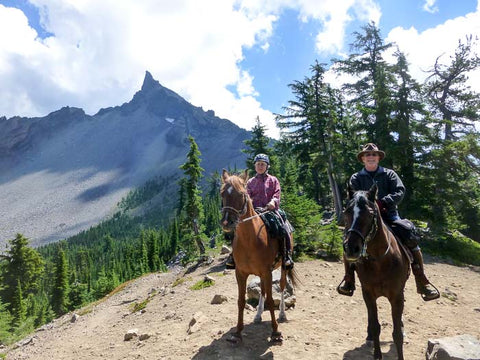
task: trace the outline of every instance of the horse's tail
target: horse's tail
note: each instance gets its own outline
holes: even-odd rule
[[[287,271],[287,275],[291,282],[294,288],[298,288],[301,283],[299,276],[295,268],[293,268],[288,270]]]

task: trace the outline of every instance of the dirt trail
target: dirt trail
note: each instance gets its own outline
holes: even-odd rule
[[[356,293],[351,298],[338,295],[335,289],[342,277],[343,265],[339,262],[316,260],[295,264],[303,285],[296,290],[297,305],[287,311],[288,322],[278,325],[284,336],[283,345],[274,345],[267,342],[271,331],[268,311],[264,313],[262,324],[253,324],[254,311],[246,310],[243,344],[233,347],[226,339],[235,326],[237,313],[236,307],[237,293],[234,271],[224,272],[224,257],[219,257],[209,267],[201,267],[189,274],[178,273],[150,274],[132,282],[121,291],[94,306],[74,323],[70,322],[72,313],[62,317],[23,341],[28,343],[8,352],[7,360],[46,359],[52,360],[75,359],[149,359],[338,359],[370,359],[371,349],[363,345],[366,334],[366,310],[358,284]],[[405,292],[406,302],[404,316],[406,336],[404,351],[406,359],[423,359],[428,339],[467,334],[480,338],[480,271],[471,267],[458,267],[430,260],[425,267],[430,279],[445,296],[430,302],[423,302],[416,293],[413,277],[408,280]],[[379,317],[382,328],[381,340],[384,359],[396,359],[396,352],[391,338],[392,326],[389,303],[383,297],[379,302]],[[201,290],[189,290],[192,285],[203,278],[207,273],[215,279],[215,285]],[[149,339],[124,341],[126,331],[137,328],[139,334],[149,334]],[[146,300],[150,295],[151,299],[143,312],[131,313],[130,309],[133,303]],[[194,314],[199,312],[199,330],[188,335],[189,324]],[[212,305],[211,301],[216,294],[225,295],[228,300],[221,305]],[[172,288],[173,282],[183,275],[183,282]]]

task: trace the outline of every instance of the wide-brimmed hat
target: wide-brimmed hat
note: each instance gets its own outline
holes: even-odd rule
[[[362,156],[366,153],[368,153],[373,152],[378,154],[380,159],[378,160],[382,160],[385,156],[385,152],[381,150],[379,150],[377,146],[373,143],[367,143],[367,144],[363,146],[362,150],[357,154],[357,158],[361,163],[362,161]]]

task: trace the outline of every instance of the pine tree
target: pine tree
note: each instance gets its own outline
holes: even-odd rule
[[[420,133],[426,132],[419,120],[425,116],[424,106],[421,102],[421,89],[419,84],[409,75],[408,64],[405,56],[402,52],[398,51],[394,54],[397,60],[393,68],[393,71],[397,79],[397,85],[394,90],[393,100],[394,104],[392,116],[392,123],[398,134],[398,140],[392,146],[393,151],[389,155],[396,170],[405,186],[408,190],[401,205],[403,207],[409,205],[412,199],[412,195],[416,192],[417,183],[415,180],[415,155],[416,147],[420,146],[418,138]]]
[[[9,246],[4,255],[0,255],[2,259],[1,266],[2,283],[4,287],[0,293],[4,302],[10,304],[9,310],[13,308],[14,299],[13,298],[20,282],[21,286],[21,292],[27,295],[34,292],[38,287],[41,281],[44,271],[44,262],[38,252],[28,246],[28,239],[21,234],[17,234],[16,238],[9,241]]]
[[[361,28],[363,32],[354,32],[355,40],[351,45],[353,52],[346,60],[337,60],[334,66],[339,73],[345,73],[359,80],[353,83],[346,84],[342,87],[351,97],[351,102],[355,104],[359,112],[358,117],[362,119],[367,142],[373,142],[390,154],[390,146],[393,140],[391,134],[395,130],[392,126],[391,120],[392,102],[392,87],[395,81],[391,66],[383,58],[384,53],[394,45],[390,43],[384,43],[379,30],[373,22]],[[389,162],[391,158],[387,158],[383,161]]]
[[[17,285],[14,290],[13,293],[11,306],[13,318],[13,324],[16,328],[20,327],[25,320],[26,316],[26,308],[23,295],[22,287],[20,279],[17,280]]]
[[[266,135],[266,127],[260,122],[260,118],[257,116],[256,122],[254,126],[251,131],[252,135],[251,139],[245,140],[244,143],[248,148],[242,150],[247,156],[246,165],[248,169],[254,171],[254,162],[253,162],[255,155],[262,153],[270,156],[273,155],[271,151],[268,147],[270,141]],[[271,164],[274,170],[275,164],[275,159],[270,159]]]
[[[68,311],[69,305],[68,301],[69,299],[68,294],[69,294],[68,271],[68,266],[64,250],[59,246],[55,264],[54,285],[52,293],[52,306],[53,310],[58,317],[64,314]]]
[[[161,266],[161,263],[159,255],[159,234],[153,230],[149,230],[147,235],[148,249],[148,259],[149,271],[154,272],[160,270]]]
[[[429,100],[428,105],[430,125],[434,130],[428,152],[423,152],[419,162],[423,165],[419,175],[423,186],[421,195],[428,207],[429,220],[440,229],[449,228],[459,229],[475,239],[480,240],[480,209],[478,205],[480,196],[480,134],[475,126],[480,120],[480,94],[472,91],[468,85],[468,74],[480,68],[480,58],[474,51],[472,36],[467,38],[465,42],[460,42],[449,65],[442,65],[438,57],[429,77],[424,84],[424,88]]]
[[[202,176],[204,169],[200,167],[200,158],[201,154],[193,137],[189,135],[190,149],[188,153],[186,162],[179,167],[184,171],[186,180],[183,183],[186,200],[184,207],[185,221],[190,224],[190,228],[193,232],[193,238],[201,255],[205,255],[205,249],[200,236],[203,224],[203,210],[201,194],[199,186],[199,182]]]
[[[342,112],[342,100],[340,94],[329,86],[324,80],[325,69],[324,65],[317,63],[311,67],[312,75],[303,82],[297,81],[289,85],[297,99],[289,101],[289,106],[285,108],[286,114],[277,116],[277,123],[280,128],[289,130],[283,134],[285,139],[292,147],[292,152],[304,166],[308,166],[311,177],[311,196],[323,206],[328,207],[332,202],[338,217],[341,212],[342,206],[337,176],[338,166],[334,161],[335,155],[342,149],[337,146],[338,135],[340,131],[339,122]],[[326,173],[328,184],[322,181],[321,173]]]

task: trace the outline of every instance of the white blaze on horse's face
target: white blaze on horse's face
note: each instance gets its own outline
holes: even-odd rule
[[[358,218],[360,214],[359,199],[360,195],[361,194],[357,193],[354,195],[355,201],[355,205],[353,211],[353,217],[351,226],[352,228]]]
[[[227,191],[229,195],[231,195],[233,190],[233,187],[232,186],[228,186]]]

